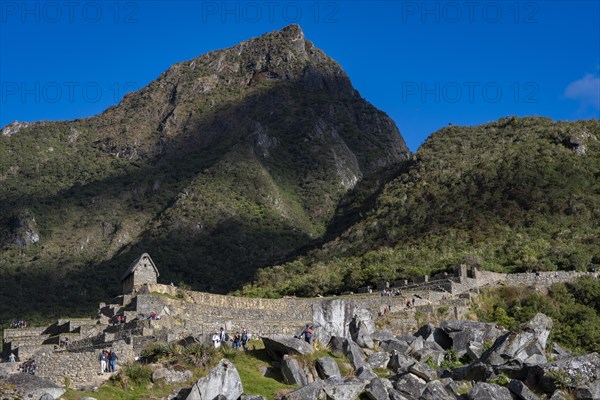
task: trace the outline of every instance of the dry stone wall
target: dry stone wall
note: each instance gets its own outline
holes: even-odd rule
[[[231,333],[247,327],[253,335],[264,336],[278,334],[294,335],[306,324],[314,320],[314,309],[326,301],[344,300],[357,307],[365,308],[375,315],[383,311],[385,307],[399,308],[404,306],[406,299],[399,297],[363,296],[341,297],[335,299],[313,298],[258,299],[227,296],[181,290],[172,286],[156,284],[145,286],[137,296],[136,311],[141,318],[157,313],[163,319],[169,320],[172,326],[181,327],[196,334],[209,334],[218,330],[221,326]]]
[[[66,383],[66,376],[74,387],[89,386],[98,379],[100,366],[97,358],[99,354],[99,350],[95,350],[75,351],[66,350],[58,351],[44,351],[36,353],[36,361],[39,375],[50,380],[58,385],[64,386]],[[113,343],[111,347],[115,350],[119,358],[117,365],[133,361],[135,357],[132,345],[123,341]]]
[[[549,286],[553,284],[560,283],[570,282],[581,276],[591,276],[596,278],[600,277],[599,273],[595,273],[572,271],[548,271],[550,272],[526,273],[508,274],[504,281],[505,285],[510,286]]]

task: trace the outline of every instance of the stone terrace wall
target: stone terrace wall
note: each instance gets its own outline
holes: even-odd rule
[[[174,325],[196,334],[209,334],[223,327],[230,333],[247,327],[254,335],[262,336],[278,334],[294,335],[308,322],[313,321],[313,306],[333,298],[295,298],[273,299],[246,298],[187,291],[168,285],[153,284],[147,285],[137,297],[137,312],[145,316],[155,313],[161,314],[165,306],[170,311],[161,317],[172,315]],[[377,294],[360,296],[338,297],[352,303],[357,307],[369,309],[375,316],[389,305],[398,308],[403,306],[407,299],[399,297],[382,297]]]
[[[581,276],[586,276],[598,277],[600,273],[594,273],[571,271],[549,271],[551,272],[527,273],[510,274],[506,275],[505,285],[510,286],[549,286],[553,284],[560,283],[570,282]]]
[[[65,376],[70,377],[73,387],[89,386],[99,378],[99,362],[97,358],[100,350],[78,351],[49,351],[38,353],[36,358],[37,368],[37,375],[50,380],[56,384],[61,386],[65,386]],[[133,361],[135,356],[131,345],[121,341],[122,342],[113,343],[112,348],[116,351],[119,358],[117,365]],[[103,376],[108,379],[108,374]]]

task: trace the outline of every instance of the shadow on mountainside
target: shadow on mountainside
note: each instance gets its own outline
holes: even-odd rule
[[[249,96],[240,102],[224,104],[209,116],[203,115],[178,137],[168,138],[157,132],[156,142],[161,144],[152,158],[128,162],[123,169],[108,172],[103,178],[64,189],[51,196],[29,196],[14,192],[3,193],[0,222],[8,223],[15,209],[29,209],[35,217],[40,231],[40,242],[25,248],[8,245],[0,258],[0,325],[13,319],[44,320],[64,315],[94,315],[98,303],[120,293],[120,277],[131,261],[146,251],[152,256],[161,274],[159,281],[163,283],[184,283],[196,290],[225,293],[250,281],[258,268],[282,262],[319,237],[314,234],[324,228],[344,190],[340,185],[332,148],[339,150],[342,143],[356,158],[359,171],[376,167],[368,164],[390,142],[395,142],[391,132],[366,134],[358,128],[384,115],[357,96],[334,98],[335,93],[306,91],[302,83],[284,82]],[[278,140],[267,156],[258,142],[256,123]],[[224,207],[226,214],[210,201],[226,195],[234,195]],[[242,154],[257,171],[235,167]],[[336,133],[313,132],[324,120]],[[191,215],[202,201],[208,204],[199,215]],[[200,228],[193,228],[195,220],[208,223]],[[277,207],[268,202],[274,197],[281,200]],[[197,202],[179,206],[195,196]],[[87,123],[99,125],[100,116]]]

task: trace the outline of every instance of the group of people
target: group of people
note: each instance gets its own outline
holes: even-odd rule
[[[392,289],[386,288],[381,291],[381,296],[384,297],[389,296],[387,297],[396,296],[403,296],[401,290],[397,289]]]
[[[27,327],[27,321],[23,320],[19,321],[12,321],[10,325],[11,330],[12,329],[25,328]]]
[[[19,372],[24,373],[32,374],[33,375],[36,373],[37,367],[34,360],[30,359],[25,362],[24,362],[19,365]]]
[[[103,349],[98,356],[98,360],[100,363],[100,374],[104,374],[106,372],[115,372],[117,364],[118,357],[116,352],[112,349],[109,350]]]
[[[224,345],[228,345],[231,340],[231,346],[237,350],[241,348],[245,351],[247,350],[247,345],[250,335],[245,327],[240,335],[240,331],[236,331],[235,335],[231,338],[222,326],[219,333],[213,333],[212,338],[213,347],[218,348]]]
[[[113,319],[113,326],[123,324],[125,324],[126,321],[126,317],[123,315],[116,315]]]

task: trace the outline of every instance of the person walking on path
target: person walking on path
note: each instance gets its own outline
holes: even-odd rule
[[[98,356],[98,359],[100,363],[100,374],[104,374],[106,370],[107,365],[107,361],[106,354],[104,350],[102,350]]]
[[[247,351],[247,344],[249,337],[248,332],[246,328],[244,328],[242,332],[241,341],[242,347],[244,351]]]
[[[221,344],[227,344],[227,343],[229,340],[229,336],[222,326],[221,326],[219,337]]]
[[[118,357],[116,353],[112,348],[110,351],[109,360],[110,372],[115,372],[116,370],[116,368]]]
[[[241,347],[241,337],[239,331],[236,331],[236,332],[233,338],[233,348],[237,350]]]

